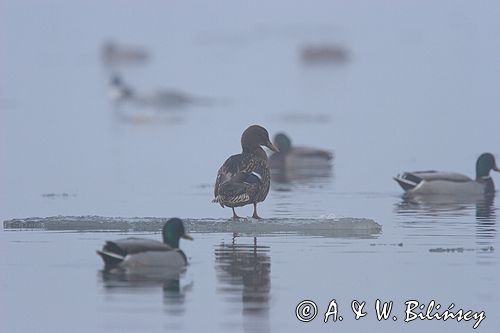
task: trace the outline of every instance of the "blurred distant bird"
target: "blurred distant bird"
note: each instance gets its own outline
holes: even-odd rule
[[[301,58],[303,63],[308,64],[328,64],[343,63],[348,61],[350,56],[348,50],[343,47],[339,45],[322,45],[307,45],[302,47],[301,54]]]
[[[232,208],[233,214],[233,220],[239,218],[236,214],[234,208],[250,204],[254,205],[253,218],[260,219],[257,213],[257,203],[264,201],[269,191],[271,177],[266,153],[261,146],[264,146],[276,152],[280,151],[271,143],[267,130],[259,125],[252,125],[243,132],[241,139],[242,153],[230,156],[224,163],[218,171],[214,191],[215,199],[212,201],[218,203],[223,207],[227,206]]]
[[[115,42],[111,41],[107,41],[102,45],[101,55],[103,63],[110,65],[140,64],[149,61],[150,57],[148,51],[142,48],[136,46],[132,46],[120,45]]]
[[[475,180],[459,173],[435,171],[426,171],[406,172],[394,178],[406,193],[417,195],[448,195],[465,196],[487,194],[494,194],[495,190],[494,183],[490,175],[490,170],[500,172],[500,170],[497,166],[494,156],[490,153],[484,153],[477,158],[476,167],[476,176]]]
[[[130,102],[135,104],[140,107],[148,107],[160,110],[172,110],[184,108],[193,105],[210,105],[215,103],[215,99],[201,97],[197,97],[189,95],[180,91],[169,89],[163,89],[154,91],[148,94],[139,94],[132,88],[117,74],[112,76],[110,83],[111,97],[114,102]]]
[[[179,239],[182,238],[192,240],[192,237],[186,233],[182,220],[177,218],[171,218],[165,224],[162,230],[163,242],[150,239],[140,238],[129,238],[106,242],[102,249],[97,251],[105,263],[105,270],[110,270],[116,268],[123,269],[158,268],[183,268],[187,263],[187,258],[183,251],[179,249]]]
[[[333,153],[329,151],[320,149],[302,146],[293,146],[290,138],[285,133],[277,133],[274,138],[274,144],[279,150],[279,152],[275,153],[270,156],[269,161],[271,168],[298,167],[302,166],[305,167],[311,166],[312,167],[320,165],[329,166],[333,157]]]

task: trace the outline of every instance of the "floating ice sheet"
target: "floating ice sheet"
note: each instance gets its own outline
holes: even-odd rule
[[[237,233],[253,235],[278,234],[291,234],[333,237],[372,238],[381,233],[382,226],[371,219],[359,218],[313,219],[294,219],[286,218],[257,220],[249,219],[242,219],[238,221],[233,221],[225,219],[210,219],[184,219],[186,229],[191,233]],[[55,217],[15,219],[4,221],[4,230],[29,230],[78,231],[159,231],[168,218],[143,217],[126,218],[116,217],[84,216],[55,216]]]

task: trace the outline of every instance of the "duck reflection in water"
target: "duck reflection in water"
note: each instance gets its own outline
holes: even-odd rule
[[[477,220],[495,220],[494,196],[494,195],[461,196],[439,195],[430,195],[421,196],[404,194],[400,202],[396,206],[396,213],[401,216],[429,217],[452,216],[468,216],[474,208],[475,214]]]
[[[484,249],[488,248],[493,249],[496,242],[496,218],[494,201],[495,197],[493,195],[485,196],[484,201],[478,201],[476,204],[476,242],[478,247]],[[480,253],[480,257],[483,258],[489,257],[485,260],[491,260],[491,253]]]
[[[494,202],[495,198],[494,194],[492,195],[485,195],[483,199],[476,201],[476,220],[479,222],[493,222],[493,225],[496,220],[495,207]]]
[[[141,270],[129,271],[111,272],[107,270],[100,271],[100,277],[106,292],[112,294],[118,295],[137,294],[143,294],[162,290],[163,294],[163,302],[167,313],[175,315],[182,315],[185,311],[185,301],[186,295],[192,290],[193,282],[185,283],[184,269],[173,271],[168,271],[156,269],[150,269],[146,270],[142,269]]]
[[[464,217],[474,216],[476,221],[475,226],[476,249],[478,254],[479,263],[491,263],[493,259],[492,253],[496,240],[496,218],[494,201],[495,197],[494,194],[488,194],[469,197],[459,196],[431,195],[420,196],[412,195],[404,195],[401,202],[396,205],[396,212],[399,216],[404,218],[404,223],[409,226],[414,225],[417,219],[422,221],[429,226],[442,223],[441,219],[454,218],[460,218],[459,223],[467,223],[467,221],[462,221]]]
[[[257,245],[257,240],[254,236],[252,244],[236,244],[238,234],[233,234],[232,242],[229,244],[223,243],[215,248],[215,256],[217,276],[220,284],[218,290],[224,295],[228,296],[227,299],[230,304],[230,308],[234,310],[234,303],[242,303],[243,324],[246,331],[250,330],[265,331],[269,331],[269,306],[271,283],[271,279],[270,274],[271,270],[270,249],[268,246]]]
[[[285,133],[278,133],[274,138],[274,144],[279,150],[279,152],[272,154],[269,159],[273,182],[280,183],[308,183],[314,180],[318,181],[332,176],[332,164],[334,155],[331,151],[303,146],[293,146],[290,138]]]

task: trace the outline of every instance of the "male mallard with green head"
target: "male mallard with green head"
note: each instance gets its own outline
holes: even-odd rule
[[[271,177],[266,153],[261,146],[264,146],[278,153],[278,149],[270,142],[268,131],[264,128],[258,125],[252,125],[243,132],[241,139],[242,153],[230,156],[218,171],[214,191],[215,198],[212,202],[217,202],[223,207],[227,206],[232,208],[233,214],[233,220],[239,218],[236,213],[234,208],[250,204],[254,205],[253,218],[260,219],[257,213],[257,203],[264,201],[269,191]]]
[[[130,268],[134,269],[147,268],[170,268],[175,269],[184,267],[187,263],[187,258],[183,251],[179,249],[179,242],[180,238],[192,240],[192,237],[186,233],[182,220],[178,218],[172,218],[167,221],[162,229],[163,242],[144,238],[129,238],[106,242],[102,249],[97,251],[105,263],[105,272],[116,268],[121,269],[125,269]]]
[[[494,183],[490,175],[491,169],[500,173],[500,169],[497,167],[494,156],[490,153],[484,153],[477,158],[476,167],[476,176],[475,180],[461,174],[449,172],[431,171],[426,171],[406,172],[394,178],[407,194],[422,195],[455,195],[459,196],[482,195],[486,194],[489,195],[494,194],[495,190]]]

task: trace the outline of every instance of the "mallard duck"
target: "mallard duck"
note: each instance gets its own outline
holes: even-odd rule
[[[183,251],[179,249],[179,239],[182,238],[192,240],[192,237],[186,233],[182,220],[178,218],[171,218],[165,224],[162,229],[163,242],[150,239],[140,238],[129,238],[106,242],[102,249],[97,251],[97,254],[101,256],[105,265],[105,270],[109,271],[115,268],[123,269],[148,268],[154,267],[161,268],[179,268],[184,267],[187,263],[187,258]]]
[[[173,109],[185,107],[190,104],[198,103],[198,99],[179,91],[167,89],[154,91],[149,94],[139,94],[123,80],[121,76],[116,74],[112,76],[110,83],[111,97],[115,102],[128,101],[143,107],[149,107],[157,109]]]
[[[260,219],[257,212],[257,203],[264,201],[269,191],[271,177],[266,153],[261,146],[264,146],[276,152],[280,151],[270,142],[268,131],[264,128],[258,125],[252,125],[243,132],[241,139],[242,153],[230,156],[218,170],[214,191],[215,199],[212,201],[218,203],[223,207],[227,206],[232,208],[233,214],[233,220],[239,218],[235,212],[235,208],[249,204],[254,204],[253,218]]]
[[[290,138],[285,133],[277,133],[274,138],[274,144],[280,151],[272,154],[269,159],[269,164],[272,169],[285,168],[304,168],[320,166],[331,166],[331,161],[333,158],[333,153],[325,150],[301,146],[293,146]]]
[[[420,195],[424,194],[455,195],[470,195],[493,194],[495,191],[494,183],[490,175],[490,170],[500,172],[500,169],[497,167],[494,156],[490,153],[484,153],[477,159],[476,166],[476,176],[475,180],[461,174],[449,172],[431,171],[426,171],[406,172],[394,178],[407,194],[416,194]]]

